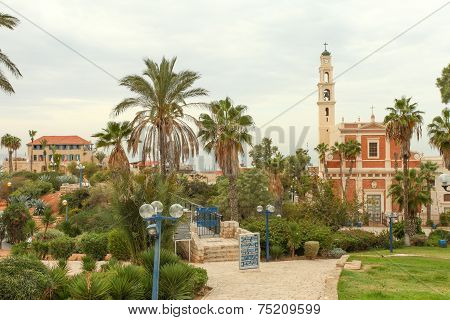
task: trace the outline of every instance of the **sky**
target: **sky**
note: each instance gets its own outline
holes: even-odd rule
[[[369,120],[373,105],[377,121],[384,117],[386,108],[402,95],[411,96],[424,113],[425,123],[429,123],[443,108],[435,82],[444,67],[450,63],[450,6],[447,1],[270,1],[262,0],[240,1],[170,1],[132,0],[128,1],[98,0],[94,1],[18,0],[0,0],[0,11],[18,17],[22,23],[13,31],[0,28],[0,47],[20,69],[23,78],[15,79],[8,75],[16,91],[14,95],[0,94],[0,135],[8,133],[18,136],[27,144],[29,129],[38,130],[38,135],[78,135],[89,140],[92,134],[101,130],[108,121],[131,120],[133,111],[116,118],[111,115],[112,108],[131,93],[118,85],[118,79],[130,74],[140,74],[144,68],[143,58],[160,61],[163,56],[170,57],[177,56],[176,70],[190,69],[202,75],[197,85],[209,90],[209,96],[198,100],[207,102],[230,96],[236,104],[246,105],[256,124],[257,137],[271,136],[283,153],[292,153],[296,147],[308,148],[315,164],[317,156],[313,150],[318,138],[316,94],[320,53],[326,40],[333,59],[335,76],[386,44],[379,50],[336,80],[336,121]],[[429,145],[425,135],[421,142],[413,142],[413,149],[428,155],[438,154]],[[444,7],[401,36],[397,36],[443,5]],[[5,156],[6,150],[0,148],[0,159]],[[91,62],[86,61],[68,47],[72,48]],[[282,113],[298,101],[302,102]],[[202,111],[194,109],[193,114],[197,115]],[[24,146],[18,154],[24,156]]]

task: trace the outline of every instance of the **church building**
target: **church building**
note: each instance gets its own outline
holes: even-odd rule
[[[399,146],[394,142],[386,138],[386,130],[381,118],[378,122],[373,113],[368,121],[345,122],[343,118],[340,123],[335,123],[335,110],[336,106],[335,89],[335,84],[333,76],[332,55],[325,49],[320,57],[318,92],[318,113],[319,143],[324,143],[332,147],[336,142],[341,143],[356,139],[361,145],[361,152],[352,164],[348,161],[343,164],[343,179],[346,191],[346,197],[350,200],[356,197],[365,207],[372,225],[377,225],[385,222],[386,214],[392,212],[401,213],[398,207],[387,194],[396,170],[402,170],[402,164]],[[330,153],[326,156],[326,165],[328,169],[328,179],[332,179],[337,193],[341,194],[340,167],[340,161],[338,155]],[[410,168],[420,167],[421,154],[411,151]],[[320,162],[319,173],[324,177],[324,164]]]

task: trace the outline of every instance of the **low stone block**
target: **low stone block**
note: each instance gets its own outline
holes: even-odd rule
[[[349,257],[349,255],[345,255],[341,256],[336,263],[337,268],[338,267],[342,267],[340,268],[344,267],[344,266],[347,261]]]
[[[349,262],[345,263],[344,268],[344,269],[351,270],[360,270],[362,265],[361,261],[357,260],[356,260]]]

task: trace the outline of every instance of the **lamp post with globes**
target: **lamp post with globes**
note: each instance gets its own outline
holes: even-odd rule
[[[160,256],[162,225],[163,220],[175,221],[183,215],[183,207],[178,204],[174,204],[170,207],[169,211],[170,217],[162,215],[163,209],[163,204],[159,201],[154,201],[150,204],[144,204],[140,207],[139,212],[141,216],[148,224],[147,229],[149,235],[155,237],[154,260],[153,267],[152,300],[158,300],[159,282]]]
[[[68,203],[66,199],[65,198],[62,202],[62,204],[65,208],[65,220],[67,224],[68,221]]]
[[[270,258],[269,251],[269,215],[274,213],[275,211],[275,207],[272,205],[267,205],[265,211],[265,238],[266,249],[265,247],[266,255],[266,262],[269,262]],[[261,214],[264,210],[263,206],[259,205],[257,208],[257,212]]]
[[[85,166],[80,162],[79,161],[76,167],[78,169],[79,169],[80,174],[79,175],[79,186],[81,190],[82,187],[82,181],[83,171],[85,168]]]

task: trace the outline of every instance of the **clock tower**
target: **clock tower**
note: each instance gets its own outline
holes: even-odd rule
[[[331,139],[335,124],[335,99],[333,75],[333,68],[331,62],[331,53],[326,49],[327,43],[324,43],[325,48],[320,57],[318,92],[318,99],[317,106],[318,104],[319,124],[319,143],[325,143],[329,145],[334,142]]]

